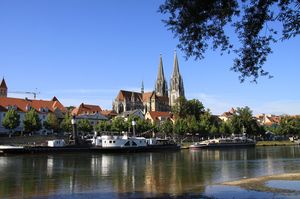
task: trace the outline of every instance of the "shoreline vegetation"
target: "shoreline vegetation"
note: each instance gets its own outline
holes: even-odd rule
[[[273,180],[282,180],[295,181],[299,181],[300,179],[300,173],[287,173],[283,174],[277,174],[268,176],[264,176],[246,179],[236,180],[237,181],[224,182],[219,185],[236,186],[238,186],[244,189],[249,190],[266,192],[279,193],[295,193],[300,194],[300,191],[288,189],[284,189],[274,188],[266,186],[266,182]]]

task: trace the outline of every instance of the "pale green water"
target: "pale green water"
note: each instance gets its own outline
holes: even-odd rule
[[[243,149],[227,149],[191,151],[187,150],[175,152],[125,154],[97,154],[83,153],[79,154],[33,155],[0,156],[0,198],[146,198],[158,197],[189,198],[201,198],[207,196],[221,198],[230,198],[230,189],[222,192],[223,186],[210,186],[221,182],[274,174],[300,172],[300,149],[297,145],[290,147],[262,147]],[[262,193],[251,193],[258,196]],[[263,195],[262,198],[269,197],[269,195]]]

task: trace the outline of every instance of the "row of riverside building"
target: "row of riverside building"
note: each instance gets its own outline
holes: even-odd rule
[[[8,88],[3,77],[0,87],[0,133],[7,133],[10,131],[3,127],[2,122],[6,112],[10,109],[16,110],[20,116],[20,126],[15,129],[15,131],[24,131],[23,122],[25,113],[34,108],[38,114],[42,124],[46,121],[48,114],[51,113],[55,114],[58,119],[62,120],[68,111],[78,119],[87,119],[93,127],[103,120],[109,120],[115,117],[122,117],[125,119],[131,116],[135,116],[149,120],[153,123],[160,123],[169,120],[173,121],[171,110],[172,106],[174,106],[178,97],[185,96],[183,80],[179,68],[178,59],[175,51],[174,57],[173,70],[168,88],[167,81],[165,77],[162,56],[160,55],[157,78],[155,83],[154,90],[146,92],[144,90],[144,85],[142,82],[141,91],[139,92],[124,90],[120,90],[113,102],[112,106],[112,110],[102,110],[99,105],[93,105],[82,103],[79,106],[72,109],[67,109],[55,96],[50,100],[40,100],[24,98],[25,99],[19,98],[8,97]],[[256,119],[262,124],[271,125],[279,122],[280,118],[278,116],[260,115]],[[217,117],[224,121],[229,120],[236,110],[232,109]],[[50,132],[43,127],[38,133],[48,133]]]
[[[8,97],[8,88],[4,78],[2,80],[0,86],[0,133],[7,133],[10,131],[4,128],[2,124],[3,119],[8,110],[13,109],[17,111],[20,116],[20,125],[14,131],[24,131],[23,121],[25,115],[29,110],[34,109],[38,114],[42,124],[45,122],[49,113],[55,114],[58,119],[62,120],[68,111],[78,119],[88,119],[90,123],[93,127],[103,120],[109,120],[115,117],[122,117],[126,119],[130,116],[136,116],[142,119],[147,119],[153,122],[158,122],[167,120],[172,118],[171,112],[171,107],[175,105],[177,98],[184,95],[184,91],[183,80],[179,70],[179,66],[177,56],[175,51],[173,71],[170,81],[170,86],[169,88],[165,77],[162,56],[160,56],[157,79],[155,83],[155,89],[149,92],[145,92],[143,82],[140,92],[124,90],[120,90],[113,102],[112,106],[112,110],[102,110],[99,105],[92,105],[83,103],[71,110],[66,108],[58,99],[57,97],[54,97],[50,100],[39,100],[33,99]],[[50,132],[43,127],[38,133],[42,134]]]

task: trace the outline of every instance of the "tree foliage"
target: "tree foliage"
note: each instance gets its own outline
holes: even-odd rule
[[[172,136],[173,132],[173,122],[169,120],[162,122],[159,127],[159,131],[165,135],[166,136]]]
[[[176,103],[174,107],[172,107],[172,111],[174,115],[178,118],[185,118],[189,116],[191,116],[195,117],[196,120],[199,120],[200,116],[204,113],[205,110],[203,104],[197,99],[188,100],[184,97],[180,96],[176,101]]]
[[[258,123],[252,114],[252,110],[248,107],[247,106],[243,108],[237,108],[237,110],[235,114],[233,116],[230,121],[233,129],[233,133],[238,134],[245,133],[248,135],[258,135],[263,133],[263,129],[262,127],[258,125]]]
[[[92,132],[93,128],[93,127],[87,119],[79,119],[77,122],[77,127],[79,132],[85,133],[89,133]]]
[[[128,125],[125,121],[124,118],[118,117],[117,117],[113,119],[112,122],[111,130],[114,131],[118,132],[127,131],[128,129]]]
[[[110,131],[111,129],[111,125],[110,121],[101,121],[95,126],[95,130],[98,132],[105,131]]]
[[[47,116],[46,121],[44,123],[44,127],[49,130],[54,130],[52,131],[58,132],[59,130],[59,121],[55,114],[51,113],[50,112]]]
[[[2,123],[3,127],[10,130],[11,131],[18,127],[20,124],[20,115],[13,109],[9,109],[11,110],[8,110],[3,119]]]
[[[71,121],[72,117],[70,113],[68,111],[65,115],[64,119],[62,120],[60,124],[60,128],[65,132],[72,132],[72,126]]]
[[[298,117],[287,116],[283,116],[280,120],[279,125],[274,127],[275,133],[282,135],[300,135],[300,119],[299,115]]]
[[[24,125],[24,131],[28,133],[39,131],[42,127],[41,121],[37,113],[34,109],[32,109],[25,114],[23,123]]]
[[[239,73],[239,77],[242,83],[247,78],[251,78],[255,82],[259,76],[263,76],[270,75],[262,68],[269,54],[272,53],[271,44],[280,40],[282,41],[300,35],[300,0],[198,0],[165,0],[165,3],[160,6],[159,11],[169,17],[163,21],[179,40],[178,48],[184,52],[187,58],[194,57],[197,59],[203,59],[205,53],[210,45],[213,50],[220,49],[221,53],[225,52],[229,53],[233,51],[236,56],[233,63],[232,70]],[[235,47],[225,30],[229,25],[234,29],[240,44]]]

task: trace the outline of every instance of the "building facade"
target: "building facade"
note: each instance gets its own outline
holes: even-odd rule
[[[48,114],[51,113],[55,114],[58,119],[63,119],[64,116],[67,111],[66,109],[59,101],[56,97],[54,97],[50,100],[35,100],[24,98],[26,99],[17,98],[5,97],[1,97],[0,102],[0,133],[8,133],[9,131],[10,130],[4,128],[2,124],[3,118],[4,120],[5,115],[8,110],[13,109],[17,111],[17,112],[20,116],[20,125],[14,130],[17,131],[24,131],[24,127],[23,123],[24,119],[26,113],[32,109],[33,109],[38,113],[41,124],[45,124],[44,123],[47,119]],[[48,132],[44,127],[37,133],[46,133]]]
[[[179,68],[177,56],[175,51],[174,59],[173,72],[171,77],[170,84],[170,90],[168,90],[168,85],[164,74],[164,70],[163,65],[162,56],[160,56],[159,64],[158,69],[158,73],[154,88],[154,91],[148,92],[144,92],[144,84],[142,84],[141,92],[137,92],[121,90],[119,92],[113,103],[113,110],[119,114],[126,111],[130,111],[138,109],[142,110],[145,114],[150,111],[154,111],[167,112],[171,110],[171,107],[175,105],[178,97],[184,96],[184,89],[183,80],[180,73]]]
[[[77,116],[76,117],[76,119],[87,119],[92,126],[94,127],[101,121],[105,121],[109,119],[101,113],[102,111],[102,109],[97,105],[93,105],[81,103],[79,106],[79,107],[73,109],[71,113],[71,115]]]

